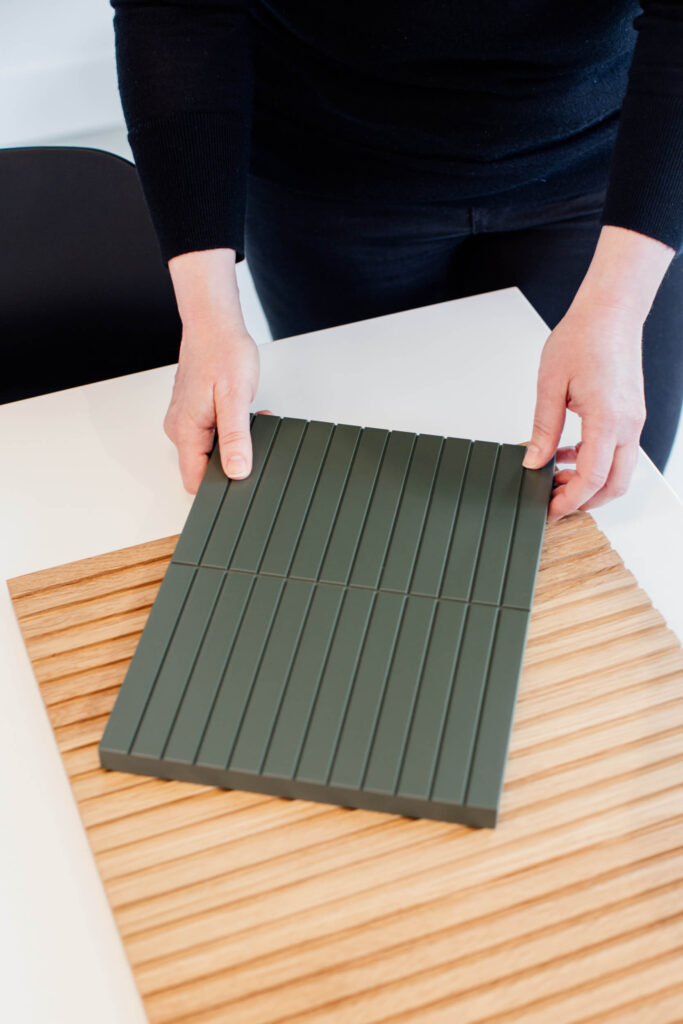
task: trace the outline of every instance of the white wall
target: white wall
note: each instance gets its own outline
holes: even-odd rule
[[[113,47],[112,10],[107,0],[0,0],[0,147],[55,141],[66,135],[82,134],[122,125],[122,119],[116,81]]]

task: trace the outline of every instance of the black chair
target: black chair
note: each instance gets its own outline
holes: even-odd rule
[[[162,259],[133,163],[100,150],[71,147],[33,147],[0,150],[0,355],[0,404],[176,362],[181,330],[168,271]]]

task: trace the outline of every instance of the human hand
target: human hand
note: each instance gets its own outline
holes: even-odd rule
[[[205,471],[216,433],[220,450],[221,464],[226,475],[234,479],[246,477],[251,470],[252,456],[249,420],[249,409],[257,388],[259,371],[258,348],[244,327],[239,324],[205,321],[184,327],[178,364],[171,401],[164,422],[164,430],[178,449],[179,465],[184,487],[191,493],[196,493]]]
[[[575,447],[558,449],[557,463],[576,463],[573,470],[563,469],[556,473],[548,520],[556,520],[578,509],[589,510],[625,493],[636,465],[639,438],[645,418],[641,350],[642,325],[636,317],[618,309],[596,307],[570,309],[548,338],[543,350],[539,372],[533,434],[523,465],[537,468],[548,462],[556,450],[564,424],[566,407],[578,414],[582,422],[581,442]]]
[[[642,365],[642,328],[662,278],[674,254],[674,249],[655,239],[622,227],[603,225],[591,264],[567,313],[551,333],[543,349],[539,371],[534,428],[523,465],[533,469],[546,465],[556,451],[568,407],[581,417],[581,441],[574,447],[557,450],[557,463],[575,463],[575,469],[556,472],[555,487],[549,507],[549,521],[556,520],[578,509],[590,510],[626,492],[637,461],[639,439],[645,417]]]
[[[177,447],[183,484],[190,493],[196,493],[205,471],[216,433],[223,470],[229,478],[238,479],[248,476],[252,466],[252,455],[249,412],[258,384],[259,368],[258,348],[246,329],[242,315],[235,269],[235,250],[215,249],[185,253],[171,259],[168,264],[183,326],[179,359],[172,397],[164,422],[165,432]]]

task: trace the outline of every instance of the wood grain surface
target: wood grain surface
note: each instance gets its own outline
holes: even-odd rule
[[[683,650],[589,516],[578,515],[547,528],[497,829],[486,830],[101,771],[96,746],[177,539],[170,538],[9,581],[13,602],[74,793],[150,1022],[212,1024],[458,1022],[673,1024],[683,1020]]]

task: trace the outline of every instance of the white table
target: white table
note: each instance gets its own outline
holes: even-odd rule
[[[13,1024],[136,1024],[146,1019],[80,821],[5,588],[0,588],[0,639],[2,658],[0,713],[0,1015]],[[537,362],[548,329],[516,289],[505,290],[344,326],[262,346],[262,383],[254,406],[282,414],[518,443],[530,438]],[[192,500],[181,488],[174,450],[160,429],[175,370],[169,367],[0,407],[0,486],[1,492],[0,575],[3,579],[179,532]],[[674,630],[683,640],[683,607],[679,582],[683,577],[683,505],[642,453],[630,494],[595,514],[597,521]],[[564,439],[576,440],[577,423],[569,421]]]

